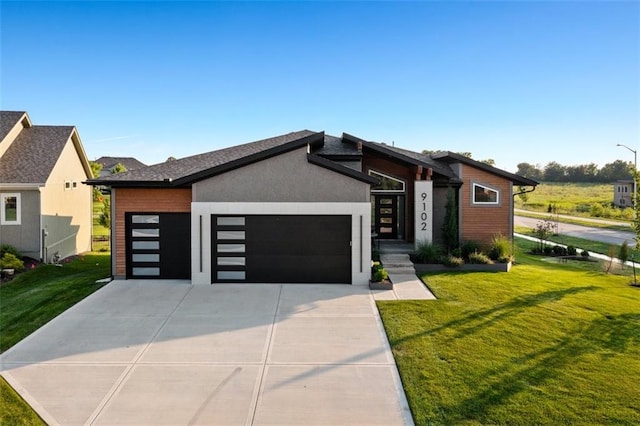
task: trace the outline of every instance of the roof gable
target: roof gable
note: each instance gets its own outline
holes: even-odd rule
[[[63,149],[75,131],[74,126],[33,126],[22,130],[0,160],[0,183],[45,184]]]
[[[30,127],[31,123],[26,112],[22,111],[0,111],[0,144],[4,140],[9,133],[18,123],[22,121],[25,127]]]

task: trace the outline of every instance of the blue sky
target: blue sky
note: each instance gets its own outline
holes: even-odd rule
[[[103,155],[136,157],[149,164],[303,129],[339,135],[343,132],[413,150],[434,149],[471,152],[474,159],[494,159],[497,166],[513,172],[520,161],[544,165],[553,160],[566,165],[592,163],[603,165],[617,159],[632,160],[632,153],[614,145],[621,143],[637,149],[640,143],[640,1],[503,2],[24,2],[0,2],[0,107],[5,110],[27,110],[35,124],[76,124],[90,160]]]

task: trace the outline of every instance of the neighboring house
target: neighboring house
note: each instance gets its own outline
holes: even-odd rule
[[[110,176],[118,164],[122,164],[127,171],[135,170],[141,168],[146,167],[146,165],[135,158],[131,157],[108,157],[105,156],[98,158],[95,162],[102,165],[102,169],[100,173],[100,177]]]
[[[629,207],[633,207],[633,180],[618,180],[613,184],[614,192],[614,205],[622,208]]]
[[[9,244],[21,251],[23,255],[50,262],[55,254],[62,258],[91,250],[92,217],[91,188],[81,183],[91,177],[91,170],[76,128],[72,126],[49,126],[33,125],[26,112],[0,111],[0,244]]]
[[[191,279],[194,284],[230,282],[302,282],[367,284],[370,276],[372,234],[380,238],[412,242],[441,240],[447,191],[454,190],[457,201],[460,239],[489,243],[493,235],[511,236],[513,231],[513,186],[536,186],[537,182],[452,153],[430,156],[360,139],[347,134],[336,137],[305,130],[164,163],[91,181],[91,185],[109,185],[112,189],[112,251],[113,273],[116,278],[168,278]]]

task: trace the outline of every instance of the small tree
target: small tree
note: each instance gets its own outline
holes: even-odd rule
[[[89,161],[92,172],[92,174],[94,178],[98,178],[103,168],[103,165],[99,163],[93,161]]]
[[[534,234],[539,240],[540,244],[539,249],[541,253],[544,251],[545,242],[552,233],[553,227],[553,222],[550,217],[542,221],[540,221],[536,224],[536,228],[534,230]]]
[[[528,202],[529,198],[529,193],[524,186],[519,186],[519,191],[517,195],[521,200],[524,206]]]
[[[640,248],[640,198],[639,194],[640,192],[636,192],[634,199],[635,203],[633,206],[634,216],[633,220],[632,225],[636,234],[635,240],[637,244],[635,245]],[[635,185],[636,190],[640,189],[640,175],[636,169],[634,168],[631,169],[632,175]]]
[[[111,170],[111,174],[115,174],[122,173],[127,171],[126,167],[121,163],[117,163]]]
[[[99,224],[107,228],[110,228],[111,223],[110,212],[111,214],[110,202],[109,198],[105,198],[103,201],[103,205],[99,218]]]
[[[457,211],[456,206],[455,193],[453,189],[449,188],[447,195],[447,199],[445,207],[445,218],[442,227],[444,243],[448,254],[450,254],[452,250],[458,246],[458,232]]]
[[[625,240],[622,245],[621,245],[619,250],[618,257],[621,261],[622,265],[622,268],[624,268],[624,264],[628,261],[629,257],[629,247],[627,241]]]

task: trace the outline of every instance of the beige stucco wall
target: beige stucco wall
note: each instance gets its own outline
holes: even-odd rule
[[[193,185],[193,202],[358,202],[368,202],[370,198],[369,185],[365,183],[308,162],[306,147],[261,161],[202,181]]]
[[[48,234],[45,241],[45,245],[47,249],[46,258],[48,262],[56,251],[63,257],[79,253],[90,251],[91,247],[92,219],[92,188],[81,183],[88,178],[72,141],[69,139],[47,181],[45,186],[42,190],[42,225]],[[64,189],[67,181],[71,183],[71,189]],[[73,182],[77,183],[76,188],[73,188]]]

